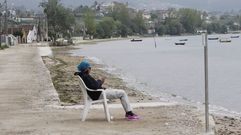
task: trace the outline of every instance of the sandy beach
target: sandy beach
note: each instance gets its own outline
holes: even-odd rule
[[[204,123],[204,111],[192,106],[181,104],[167,106],[151,107],[142,107],[134,108],[134,111],[141,116],[141,120],[132,122],[128,121],[124,118],[124,112],[122,108],[110,108],[111,114],[115,117],[111,123],[107,123],[102,109],[93,109],[89,112],[88,117],[86,122],[80,122],[81,109],[60,109],[49,106],[70,106],[82,104],[82,100],[81,93],[78,86],[77,78],[73,76],[73,72],[76,71],[76,65],[81,61],[83,57],[73,57],[66,53],[70,48],[66,47],[58,48],[53,48],[53,56],[41,57],[36,46],[15,46],[0,52],[0,76],[1,80],[0,85],[0,107],[2,108],[0,114],[0,134],[6,135],[15,134],[33,135],[52,134],[74,135],[81,134],[91,135],[95,134],[120,135],[124,134],[129,135],[192,135],[205,134]],[[99,68],[103,65],[93,64],[93,76],[97,78],[104,75],[109,78],[104,86],[123,89],[128,93],[132,103],[153,102],[157,102],[158,100],[135,89],[126,87],[125,83],[118,77],[108,74]],[[214,116],[216,127],[216,133],[219,135],[225,135],[227,134],[236,135],[240,134],[241,121],[237,118],[231,118],[223,116]],[[118,104],[118,101],[111,101],[111,103]]]

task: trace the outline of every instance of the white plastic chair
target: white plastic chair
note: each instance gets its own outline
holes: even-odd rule
[[[94,90],[87,88],[84,82],[80,76],[77,77],[81,80],[79,81],[81,89],[83,94],[84,100],[84,108],[82,117],[82,121],[85,121],[87,114],[92,104],[99,103],[103,103],[105,114],[107,121],[110,122],[110,116],[109,109],[107,104],[108,98],[107,100],[105,90],[102,89]],[[101,91],[103,95],[103,99],[97,100],[92,100],[87,93],[87,91]]]

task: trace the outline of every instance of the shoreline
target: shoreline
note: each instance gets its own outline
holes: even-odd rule
[[[235,134],[233,135],[240,134],[241,132],[241,118],[235,117],[231,117],[222,115],[212,114],[213,117],[215,121],[216,126],[216,132],[218,135]],[[159,99],[153,99],[153,97],[150,98],[149,96],[147,99],[146,95],[141,95],[144,93],[142,93],[137,97],[140,99],[134,99],[132,98],[137,96],[135,92],[137,92],[135,89],[132,94],[128,93],[128,94],[130,97],[131,101],[135,101],[140,102],[145,101],[143,102],[150,101],[155,101]],[[104,71],[100,71],[102,66],[103,65],[98,64],[94,64],[92,60],[91,63],[92,65],[93,63],[93,67],[97,67],[93,70],[100,70],[93,74],[93,76],[97,77],[100,75],[106,74],[106,72]],[[77,58],[79,63],[81,59],[79,59],[74,56],[67,56],[70,54],[63,53],[63,49],[62,51],[63,48],[60,48],[58,52],[57,50],[57,55],[62,56],[60,55],[64,55],[62,58],[66,60],[68,60],[70,59],[66,57],[73,57],[76,65],[75,66],[77,65],[76,61],[75,61]],[[77,49],[73,47],[66,47],[69,48],[66,50],[72,49]],[[121,88],[127,89],[123,85],[122,83],[121,85]],[[56,56],[56,50],[53,49],[53,52]],[[72,105],[70,104],[63,104],[62,102],[62,105]],[[72,71],[74,67],[75,68],[77,68],[72,66]],[[112,83],[110,82],[108,83],[111,83],[107,85],[109,85]],[[84,58],[82,55],[81,58]],[[121,84],[116,84],[116,85],[120,85]],[[121,81],[119,80],[117,79],[117,81]],[[67,48],[65,48],[64,51],[66,51],[65,49]],[[71,64],[73,62],[72,60]],[[108,77],[110,76],[108,75],[107,75]],[[125,82],[121,82],[123,83]],[[113,102],[115,102],[114,100]],[[67,58],[64,58],[65,57]]]
[[[43,60],[46,66],[49,70],[52,77],[52,80],[55,87],[58,92],[63,105],[71,105],[78,104],[80,101],[82,97],[80,96],[75,96],[81,94],[81,92],[77,90],[79,86],[77,76],[76,78],[73,74],[77,71],[76,67],[79,63],[81,61],[84,59],[84,56],[70,56],[67,50],[71,50],[76,48],[68,47],[63,48],[61,47],[52,47],[53,55],[54,56],[48,57],[42,57]],[[114,75],[103,70],[103,65],[94,63],[94,61],[90,60],[89,61],[93,68],[92,72],[92,76],[95,78],[99,78],[103,76],[107,77],[106,81],[103,86],[109,88],[121,89],[125,90],[130,98],[130,101],[140,102],[157,101],[158,99],[149,95],[143,93],[133,88],[128,87],[124,81],[120,78],[115,75]],[[68,93],[73,93],[71,94]],[[116,101],[111,101],[114,102]]]
[[[74,45],[85,44],[94,44],[100,42],[116,41],[123,40],[127,40],[132,38],[134,37],[119,38],[113,38],[99,39],[89,39],[83,40],[83,38],[81,37],[73,37],[73,43]]]

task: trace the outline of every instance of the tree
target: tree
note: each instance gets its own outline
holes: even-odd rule
[[[182,24],[180,23],[178,19],[168,18],[165,23],[166,23],[167,29],[166,28],[166,33],[172,35],[179,35],[184,32]]]
[[[84,16],[84,12],[85,13],[90,10],[91,10],[91,8],[87,6],[80,5],[79,7],[78,5],[78,7],[73,10],[75,11],[73,11],[76,17],[80,17]]]
[[[120,27],[120,33],[121,37],[127,37],[128,34],[131,34],[131,30],[125,25],[123,23]]]
[[[228,30],[226,26],[225,25],[221,25],[220,32],[220,33],[225,34],[229,31]]]
[[[127,26],[130,26],[131,21],[129,20],[131,20],[129,14],[129,10],[127,6],[127,5],[120,3],[115,3],[115,5],[114,6],[109,8],[109,12],[108,16],[113,17],[113,18],[115,21],[118,20],[123,24]]]
[[[151,20],[158,19],[158,18],[157,14],[153,13],[151,13]]]
[[[105,17],[102,21],[97,24],[96,32],[97,36],[97,37],[102,38],[109,38],[114,34],[115,28],[115,20],[114,22],[113,18],[109,17]]]
[[[142,34],[146,33],[147,30],[145,26],[144,20],[142,15],[143,13],[142,12],[138,12],[132,22],[133,22],[133,24],[132,28],[136,28],[132,31],[136,33]]]
[[[200,27],[202,23],[201,19],[201,15],[200,12],[197,11],[197,10],[186,8],[182,8],[184,9],[180,9],[178,13],[178,16],[180,20],[180,22],[183,26],[186,32],[189,33],[194,33],[196,32],[196,28]]]
[[[156,29],[156,33],[157,31],[158,35],[162,35],[166,34],[166,26],[162,24],[160,24]]]
[[[132,31],[131,27],[134,26],[132,21],[131,18],[130,14],[133,13],[127,6],[127,5],[120,3],[115,3],[115,5],[110,7],[109,8],[108,14],[107,14],[108,16],[113,18],[115,21],[119,21],[121,23],[120,27],[118,27],[120,31],[119,31],[121,36],[125,37],[129,34],[132,34],[133,33],[133,29]]]
[[[12,34],[16,37],[18,37],[18,36],[22,38],[23,36],[23,35],[22,31],[17,31]]]
[[[103,27],[105,26],[101,26],[104,24],[101,22],[97,24],[96,29],[96,33],[95,37],[98,38],[105,38],[105,32]]]
[[[48,22],[48,33],[51,38],[54,42],[54,44],[56,43],[56,39],[59,37],[66,37],[70,38],[72,30],[71,26],[75,23],[75,19],[71,11],[71,10],[65,8],[60,4],[59,0],[48,0],[48,2],[43,2],[39,5],[42,6],[44,9],[44,13],[46,14]]]
[[[87,10],[85,13],[84,18],[84,22],[86,30],[86,34],[88,34],[91,40],[91,38],[94,34],[95,36],[96,30],[96,26],[95,22],[94,13],[92,10]]]
[[[121,25],[122,25],[120,21],[116,21],[114,22],[115,24],[114,23],[115,27],[113,34],[116,38],[117,37],[121,36]]]
[[[230,20],[227,25],[229,26],[229,29],[234,31],[239,30],[239,24],[237,24],[232,20]]]
[[[227,27],[226,26],[221,24],[218,22],[216,23],[212,23],[207,25],[207,30],[209,34],[214,33],[220,33],[224,34],[227,33]]]

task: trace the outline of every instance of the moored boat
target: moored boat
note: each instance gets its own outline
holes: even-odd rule
[[[218,40],[220,38],[216,37],[209,37],[208,40]]]
[[[176,42],[175,45],[185,45],[185,42]]]
[[[239,38],[239,36],[231,36],[231,38]]]
[[[178,41],[188,41],[188,39],[181,39]]]
[[[131,42],[141,42],[143,40],[141,39],[132,39]]]
[[[221,39],[220,38],[219,42],[224,43],[232,42],[231,41],[231,39],[225,38]]]

